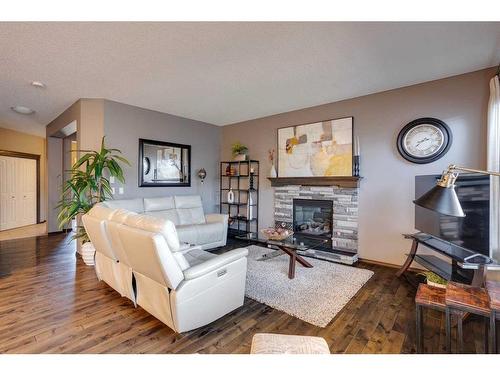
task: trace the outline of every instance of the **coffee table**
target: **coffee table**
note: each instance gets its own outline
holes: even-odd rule
[[[312,268],[313,266],[297,253],[297,250],[302,251],[321,248],[328,240],[307,239],[306,241],[298,240],[292,236],[282,240],[271,240],[259,233],[257,236],[253,235],[236,236],[237,239],[245,240],[258,245],[262,245],[276,250],[264,255],[256,260],[261,261],[268,260],[281,255],[284,253],[290,257],[289,264],[288,275],[289,279],[294,279],[296,263],[298,263],[304,267],[308,268]]]

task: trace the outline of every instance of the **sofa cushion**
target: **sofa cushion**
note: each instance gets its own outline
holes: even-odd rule
[[[124,209],[138,213],[143,213],[144,211],[144,206],[143,199],[141,198],[137,198],[135,199],[114,200],[110,200],[100,203],[103,205],[107,207],[117,209],[121,208]]]
[[[169,210],[153,211],[147,211],[144,213],[150,216],[151,216],[160,218],[172,221],[175,225],[179,225],[180,221],[179,222],[179,217],[177,212],[174,208]]]
[[[179,219],[179,224],[182,225],[197,224],[201,224],[205,223],[205,218],[202,204],[201,197],[197,195],[191,196],[174,196],[175,205]]]
[[[159,197],[157,198],[144,198],[144,211],[160,211],[173,209],[175,208],[174,197]]]
[[[166,241],[171,251],[175,252],[180,250],[180,242],[178,237],[176,228],[173,222],[163,219],[154,217],[144,214],[136,215],[130,215],[125,219],[124,223],[129,226],[140,229],[150,232],[162,234]]]

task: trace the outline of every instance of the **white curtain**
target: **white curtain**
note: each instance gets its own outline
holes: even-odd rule
[[[500,172],[500,88],[498,74],[490,80],[490,97],[488,107],[488,135],[487,156],[488,170]],[[490,245],[492,257],[500,262],[500,177],[491,177],[490,223]]]

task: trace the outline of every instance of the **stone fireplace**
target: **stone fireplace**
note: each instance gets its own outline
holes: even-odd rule
[[[297,232],[293,227],[294,213],[294,200],[302,202],[306,200],[326,201],[331,202],[331,231],[332,249],[352,253],[357,253],[358,245],[358,188],[342,188],[335,186],[313,186],[290,185],[286,186],[275,187],[274,194],[274,218],[276,227],[283,225]],[[309,210],[308,215],[314,215],[314,211]]]

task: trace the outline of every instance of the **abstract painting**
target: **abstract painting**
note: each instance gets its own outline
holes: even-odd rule
[[[278,177],[293,177],[352,176],[353,144],[353,116],[339,119],[329,120],[278,129]]]

